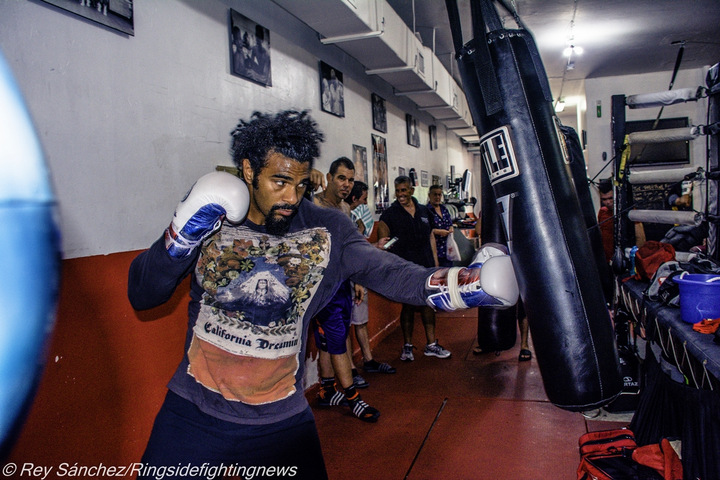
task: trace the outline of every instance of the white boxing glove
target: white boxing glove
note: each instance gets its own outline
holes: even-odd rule
[[[428,296],[427,301],[429,306],[443,310],[448,311],[478,307],[485,307],[506,308],[516,304],[519,296],[519,291],[510,256],[505,252],[504,246],[497,244],[486,244],[476,253],[470,266],[466,268],[456,267],[438,270],[428,278],[427,289],[438,291]]]
[[[182,258],[188,256],[205,238],[221,227],[224,218],[233,223],[239,223],[247,213],[249,205],[249,195],[247,187],[241,179],[227,172],[216,171],[203,176],[194,184],[176,208],[172,221],[165,234],[165,245],[168,252],[173,258]]]

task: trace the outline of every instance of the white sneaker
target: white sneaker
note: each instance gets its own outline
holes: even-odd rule
[[[403,347],[400,358],[401,361],[414,361],[414,356],[412,351],[415,347],[411,344],[405,344]]]
[[[440,358],[447,358],[451,356],[451,352],[442,347],[436,340],[434,343],[426,345],[424,351],[424,355],[429,356],[434,356]]]

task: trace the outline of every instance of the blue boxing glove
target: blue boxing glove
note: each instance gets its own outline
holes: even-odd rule
[[[519,290],[510,257],[506,252],[504,246],[496,244],[485,244],[475,255],[469,267],[465,268],[457,267],[440,269],[428,278],[426,286],[431,293],[426,300],[428,305],[434,308],[448,311],[478,307],[485,307],[506,308],[516,304],[519,296]]]
[[[183,258],[187,256],[206,238],[221,227],[224,218],[233,223],[240,222],[246,215],[249,205],[249,195],[246,184],[239,178],[229,173],[217,171],[201,177],[191,188],[182,201],[178,204],[172,221],[165,233],[165,245],[169,255],[175,258]]]

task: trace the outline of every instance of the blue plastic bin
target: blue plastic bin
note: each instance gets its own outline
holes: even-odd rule
[[[697,323],[707,318],[712,319],[720,317],[720,275],[706,274],[687,274],[676,279],[679,286],[681,316],[683,321],[690,323]]]

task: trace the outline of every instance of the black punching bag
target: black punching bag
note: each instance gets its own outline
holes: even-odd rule
[[[477,339],[479,348],[484,352],[497,352],[510,349],[515,345],[517,334],[516,322],[517,306],[504,309],[478,308],[478,315]],[[501,222],[486,169],[483,164],[481,176],[481,232],[481,244],[493,243],[507,245]]]
[[[600,230],[597,222],[597,218],[588,183],[586,166],[579,138],[576,131],[572,128],[567,126],[561,126],[561,130],[564,136],[568,151],[570,167],[575,188],[580,204],[587,229],[594,260],[598,270],[606,303],[611,303],[613,291],[612,273],[609,264],[605,258]]]
[[[520,28],[516,30],[504,29],[492,0],[471,0],[474,39],[463,46],[457,0],[446,0],[463,85],[475,124],[481,137],[480,146],[504,226],[546,393],[550,401],[558,407],[572,411],[585,411],[605,405],[618,396],[623,387],[613,329],[578,198],[572,182],[565,143],[552,107],[552,97],[543,65],[533,39],[520,20],[505,2],[498,0],[513,15]]]

